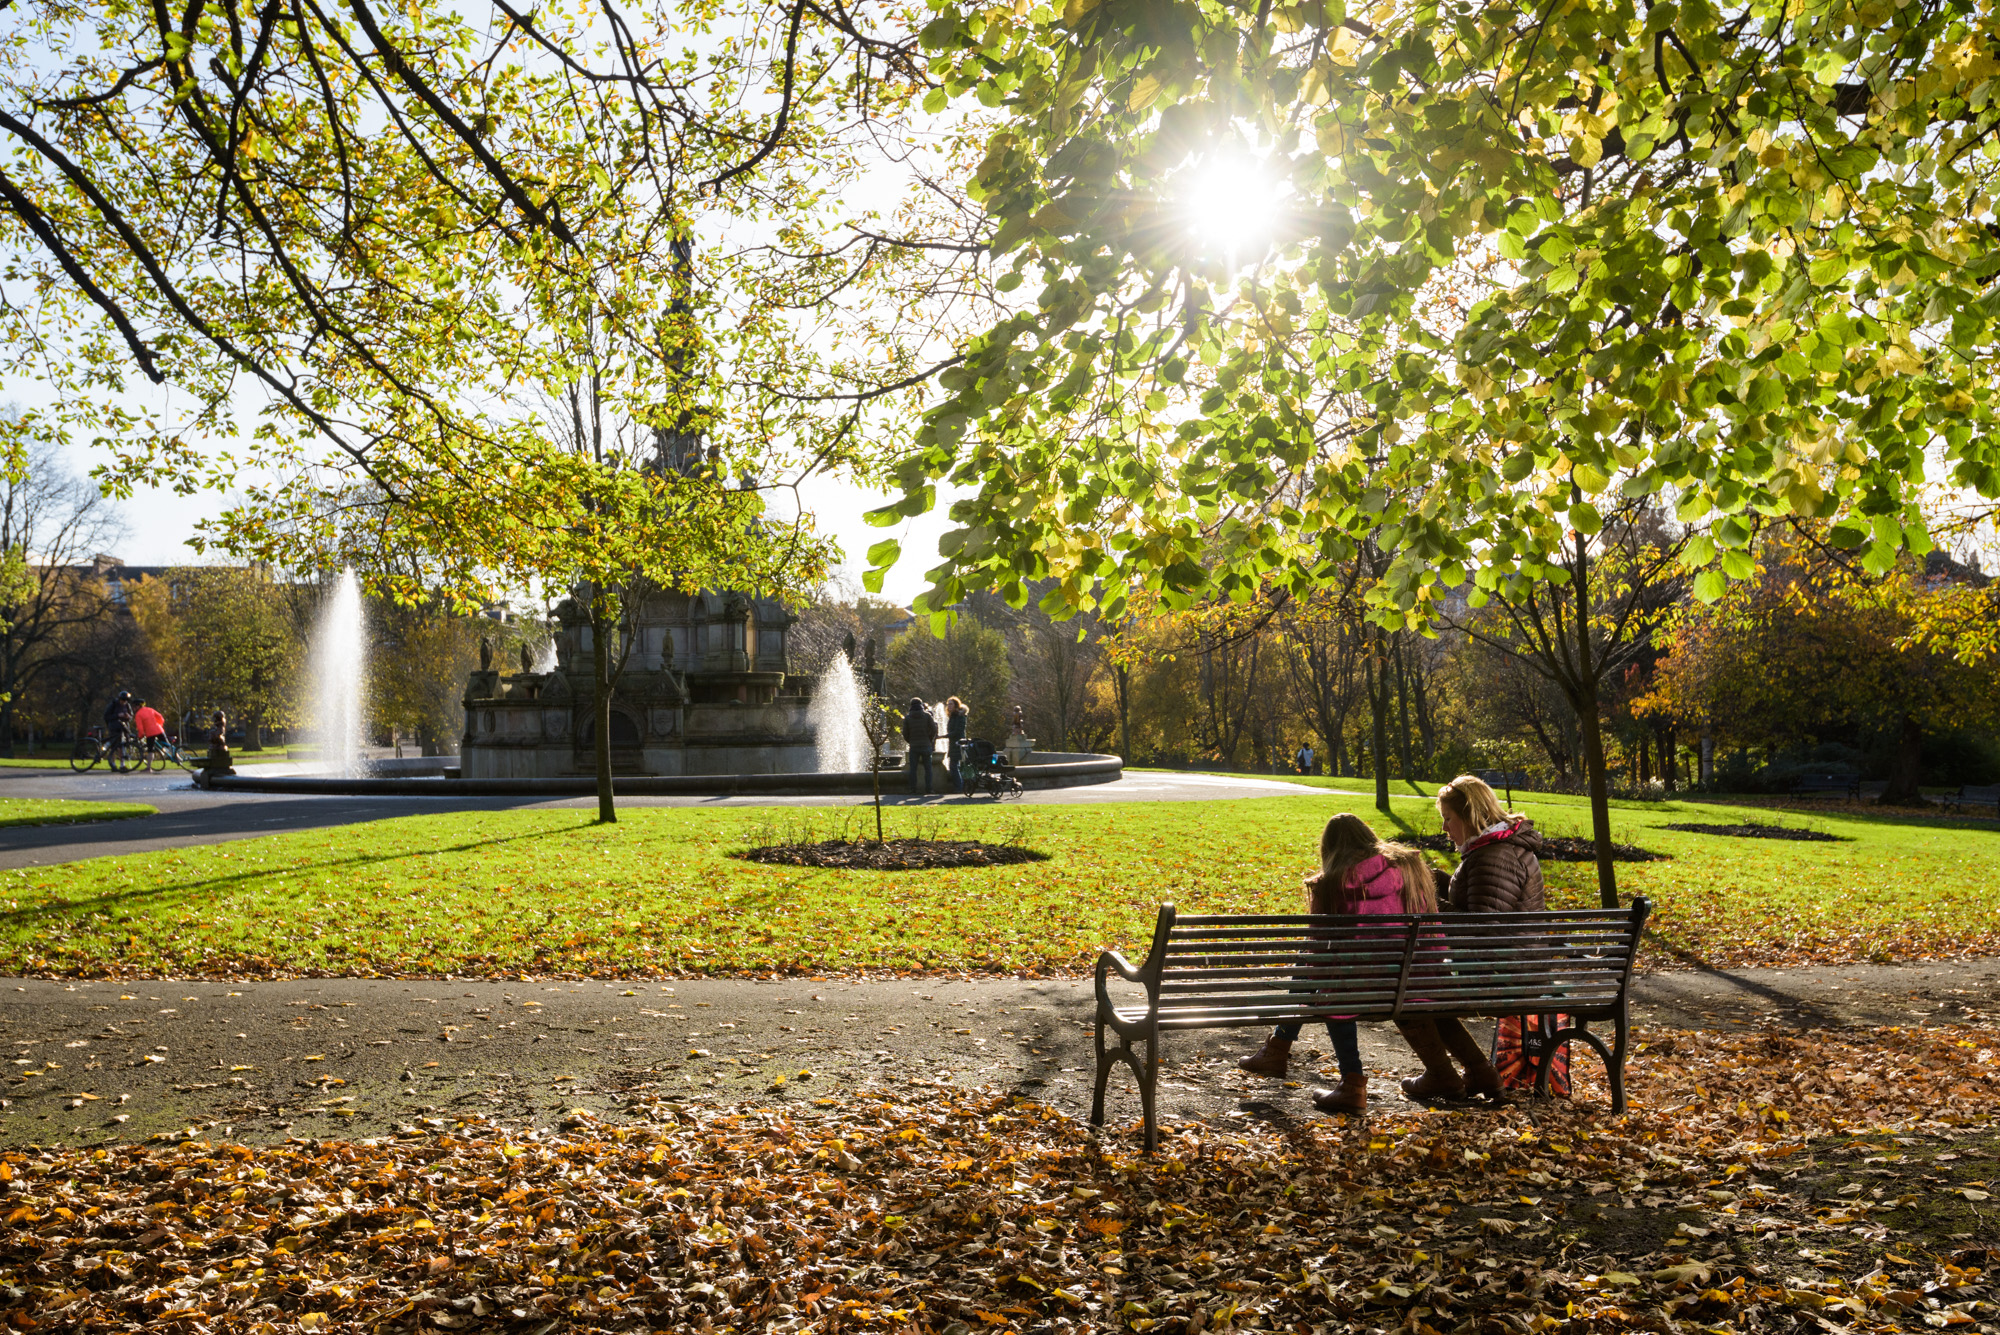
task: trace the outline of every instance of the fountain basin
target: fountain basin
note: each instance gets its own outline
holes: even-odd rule
[[[213,790],[308,795],[460,797],[467,796],[589,796],[597,791],[592,777],[474,778],[446,777],[448,758],[423,758],[420,764],[439,766],[436,777],[253,776],[242,773],[209,781]],[[872,795],[874,779],[868,772],[806,773],[639,775],[614,777],[614,793],[623,796],[755,796]],[[1035,752],[1013,772],[1025,788],[1044,789],[1113,782],[1122,775],[1122,758],[1109,754]],[[895,770],[880,774],[883,796],[896,797],[907,794],[905,771]]]

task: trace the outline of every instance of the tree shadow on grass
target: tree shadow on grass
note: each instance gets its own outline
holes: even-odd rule
[[[571,825],[398,853],[364,855],[278,868],[257,868],[192,882],[139,888],[77,900],[60,899],[0,913],[0,926],[71,916],[131,906],[151,900],[170,902],[175,898],[192,897],[276,875],[299,875],[383,865],[418,857],[471,852],[486,848],[569,833],[596,824],[593,816]]]

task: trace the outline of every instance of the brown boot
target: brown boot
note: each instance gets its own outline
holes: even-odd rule
[[[1457,1019],[1442,1019],[1434,1022],[1439,1036],[1449,1054],[1464,1068],[1465,1094],[1497,1101],[1503,1099],[1503,1089],[1497,1070],[1492,1065],[1486,1052]]]
[[[1436,1024],[1428,1020],[1398,1021],[1397,1027],[1426,1068],[1422,1077],[1404,1079],[1400,1085],[1406,1097],[1419,1102],[1463,1097],[1465,1086],[1453,1066]]]
[[[1239,1059],[1238,1068],[1250,1074],[1281,1078],[1287,1074],[1289,1054],[1293,1041],[1273,1036],[1267,1039],[1263,1047],[1255,1054]]]
[[[1333,1114],[1360,1114],[1366,1110],[1368,1077],[1364,1074],[1351,1076],[1343,1074],[1339,1084],[1336,1088],[1316,1091],[1313,1097],[1314,1106],[1323,1112]]]

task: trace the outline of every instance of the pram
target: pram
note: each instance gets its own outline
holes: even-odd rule
[[[977,791],[999,798],[1009,793],[1020,795],[1024,790],[1014,774],[1012,764],[1001,751],[984,739],[968,738],[961,741],[959,772],[961,791],[968,794]]]

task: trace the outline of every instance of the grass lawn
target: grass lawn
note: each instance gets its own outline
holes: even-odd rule
[[[157,808],[143,803],[25,798],[0,798],[0,827],[66,824],[124,819],[157,814]]]
[[[503,974],[820,971],[1086,971],[1103,945],[1142,950],[1160,900],[1198,911],[1295,911],[1321,823],[1335,809],[1371,814],[1366,796],[1331,789],[1313,795],[1204,802],[891,810],[890,833],[1022,841],[1051,855],[1045,862],[944,872],[840,872],[747,863],[726,854],[771,839],[780,825],[826,838],[843,819],[858,833],[865,809],[630,808],[608,829],[576,810],[417,815],[334,829],[0,873],[0,972]],[[1714,965],[1914,958],[2000,951],[2000,900],[1990,873],[1997,832],[1943,822],[1812,815],[1785,819],[1842,836],[1842,842],[1799,843],[1694,835],[1656,828],[1669,821],[1731,822],[1770,814],[1709,803],[1621,805],[1613,815],[1616,839],[1673,855],[1673,861],[1619,865],[1621,890],[1656,902],[1654,960],[1699,960]],[[1587,810],[1576,798],[1519,799],[1548,833],[1587,834]],[[1594,875],[1584,864],[1546,863],[1555,903],[1594,903]],[[1428,799],[1397,799],[1396,823],[1421,833],[1437,829]]]

